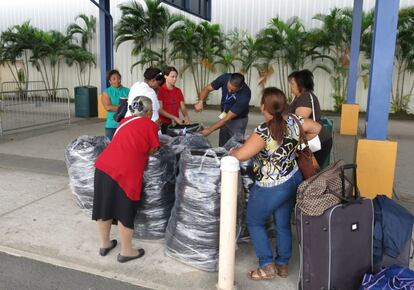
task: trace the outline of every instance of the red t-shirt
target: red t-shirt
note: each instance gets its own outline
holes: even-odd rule
[[[146,117],[142,117],[131,121],[120,128],[121,125],[136,117],[131,116],[123,119],[118,126],[119,129],[111,142],[99,156],[95,163],[95,167],[112,177],[124,191],[129,199],[134,200],[140,200],[141,195],[142,183],[145,168],[149,158],[148,151],[153,148],[159,147],[158,126],[150,119]]]
[[[167,87],[165,83],[160,88],[158,94],[158,100],[162,102],[162,108],[167,112],[177,117],[179,117],[179,108],[180,102],[184,102],[184,98],[182,92],[179,88],[175,87],[173,87],[170,91]],[[160,114],[160,118],[161,122],[168,124],[169,124],[173,121],[170,119],[165,117]]]

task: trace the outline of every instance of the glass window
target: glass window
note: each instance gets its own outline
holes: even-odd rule
[[[163,0],[163,2],[172,6],[199,17],[207,20],[211,20],[211,1],[213,0]]]

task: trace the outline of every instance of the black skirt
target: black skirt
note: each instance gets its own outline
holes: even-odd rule
[[[109,175],[98,169],[95,170],[94,189],[94,195],[92,217],[93,220],[98,220],[100,219],[104,221],[109,220],[119,221],[126,227],[134,230],[134,221],[137,211],[139,205],[139,201],[134,201],[129,199],[123,190]]]

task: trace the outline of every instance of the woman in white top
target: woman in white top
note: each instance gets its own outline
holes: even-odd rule
[[[153,113],[151,120],[157,122],[159,118],[159,112],[160,106],[158,100],[156,90],[157,92],[159,88],[165,81],[163,74],[161,70],[157,68],[150,67],[145,70],[144,75],[144,82],[137,82],[132,86],[128,95],[128,106],[131,104],[135,97],[140,96],[145,96],[151,99],[152,103]],[[132,116],[130,115],[132,114],[128,111],[125,116],[126,117]]]

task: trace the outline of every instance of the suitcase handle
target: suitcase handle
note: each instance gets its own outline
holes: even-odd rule
[[[361,199],[359,190],[357,186],[357,172],[356,174],[357,165],[355,164],[347,164],[343,166],[341,166],[341,175],[340,173],[341,178],[342,190],[342,195],[343,199],[348,201],[350,200],[346,199],[345,192],[345,180],[346,180],[352,184],[354,188],[354,200],[360,201],[359,200]],[[353,178],[352,176],[353,182],[350,181],[345,175],[345,170],[349,170],[349,169],[353,170]]]

